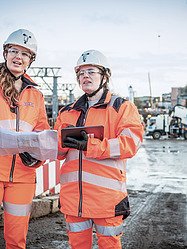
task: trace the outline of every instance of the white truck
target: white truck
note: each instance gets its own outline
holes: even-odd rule
[[[146,136],[152,136],[154,140],[155,139],[160,139],[160,137],[164,135],[168,135],[170,137],[182,137],[187,140],[187,108],[183,106],[177,105],[176,105],[170,115],[168,114],[162,114],[155,116],[149,118],[147,122],[146,131]]]

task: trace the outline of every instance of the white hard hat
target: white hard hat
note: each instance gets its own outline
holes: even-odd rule
[[[77,62],[77,67],[76,65],[75,70],[76,74],[79,70],[81,66],[86,65],[92,65],[104,68],[109,75],[110,77],[111,73],[110,67],[109,65],[106,57],[100,52],[96,50],[87,50],[81,55]]]
[[[23,47],[29,49],[35,56],[37,53],[37,43],[35,38],[33,34],[29,30],[23,29],[19,29],[10,34],[6,41],[5,41],[3,45],[5,49],[5,46],[10,44],[19,45]]]

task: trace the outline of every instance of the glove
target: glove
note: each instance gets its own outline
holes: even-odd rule
[[[34,158],[27,152],[22,152],[24,153],[19,153],[20,159],[21,157],[22,163],[26,166],[32,167],[35,166],[37,163],[42,162]]]
[[[86,151],[87,150],[87,146],[88,138],[87,134],[84,130],[82,131],[81,132],[82,137],[80,139],[76,139],[72,137],[68,136],[70,137],[66,137],[66,139],[63,143],[63,147],[74,148],[74,149]]]

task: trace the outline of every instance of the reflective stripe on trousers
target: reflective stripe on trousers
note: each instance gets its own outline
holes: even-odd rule
[[[10,214],[16,216],[26,216],[30,214],[31,210],[32,203],[28,204],[14,204],[6,202],[3,202],[3,206],[5,211]]]
[[[77,217],[69,215],[65,215],[65,217],[67,225],[67,231],[69,239],[69,242],[70,248],[75,249],[91,249],[93,244],[93,225],[95,228],[97,237],[98,247],[100,249],[120,249],[122,248],[121,243],[121,237],[123,233],[123,223],[122,216],[113,217],[107,218],[89,218]]]
[[[123,224],[122,224],[118,226],[113,227],[115,226],[107,226],[95,225],[96,231],[100,234],[104,235],[105,236],[116,236],[122,233],[123,231]]]
[[[31,208],[32,200],[34,196],[36,185],[35,183],[24,183],[0,182],[0,203],[3,202],[4,212],[4,237],[6,245],[6,249],[14,249],[12,248],[21,249],[26,249],[26,236],[28,231],[28,227]]]
[[[66,226],[67,230],[71,231],[72,232],[78,232],[86,230],[92,227],[93,226],[93,222],[91,219],[86,221],[80,222],[70,223],[66,222]]]
[[[103,235],[106,236],[116,236],[122,233],[123,231],[123,224],[122,224],[118,226],[103,226],[95,224],[94,224],[95,228],[98,233]],[[80,232],[91,228],[92,227],[94,222],[93,221],[92,219],[89,220],[81,222],[70,223],[66,223],[67,230],[71,231],[72,232]]]

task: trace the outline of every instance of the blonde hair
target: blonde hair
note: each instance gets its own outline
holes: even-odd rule
[[[5,63],[0,63],[0,87],[2,90],[3,96],[4,98],[10,106],[11,107],[15,107],[15,105],[18,105],[19,94],[15,87],[15,81],[8,71],[6,67]]]

